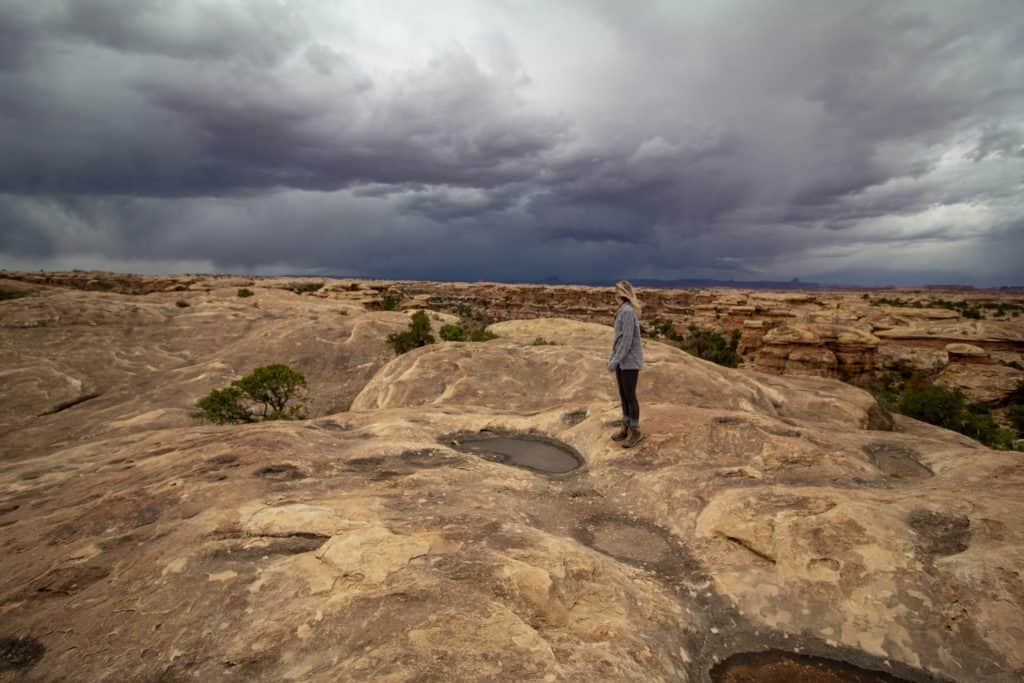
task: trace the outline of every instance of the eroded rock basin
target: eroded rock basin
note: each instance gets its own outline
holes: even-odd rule
[[[454,438],[449,442],[454,449],[480,456],[492,461],[553,475],[565,474],[577,469],[583,464],[583,459],[569,446],[548,438],[527,434],[499,434],[479,433]]]
[[[710,676],[712,683],[906,683],[906,680],[884,672],[865,669],[840,661],[774,650],[763,652],[735,654],[711,669]]]
[[[929,478],[934,476],[932,470],[919,462],[917,455],[914,450],[903,445],[881,442],[877,442],[865,446],[864,450],[870,459],[873,465],[889,478],[896,480],[911,481]]]

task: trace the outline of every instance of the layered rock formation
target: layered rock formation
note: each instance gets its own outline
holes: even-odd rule
[[[850,327],[824,324],[799,326],[785,325],[775,328],[763,335],[757,356],[756,367],[761,370],[778,374],[796,374],[829,377],[853,377],[875,369],[879,340],[869,333]]]
[[[311,297],[256,283],[251,299],[217,287],[137,296],[39,288],[27,297],[0,302],[0,352],[20,398],[0,406],[0,654],[0,680],[626,680],[709,681],[716,664],[739,653],[772,649],[839,660],[905,680],[1016,681],[1023,674],[1024,465],[1016,454],[991,451],[960,435],[897,416],[890,431],[869,394],[827,378],[781,376],[718,367],[652,341],[639,390],[646,442],[626,452],[608,438],[618,414],[614,383],[604,368],[611,327],[563,319],[538,318],[494,324],[494,342],[436,344],[393,358],[383,339],[408,321],[406,313],[365,310],[374,293],[331,284]],[[313,419],[234,426],[199,425],[187,415],[192,399],[267,361],[292,363],[309,377]],[[582,467],[557,476],[506,464],[460,449],[460,438],[498,434],[562,442],[582,459]]]

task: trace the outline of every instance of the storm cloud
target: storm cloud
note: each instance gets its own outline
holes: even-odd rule
[[[140,271],[304,272],[418,278],[582,281],[633,278],[807,279],[858,284],[961,282],[983,285],[1021,284],[1024,273],[1024,13],[1008,2],[678,2],[324,2],[313,0],[0,0],[0,268],[99,267]]]

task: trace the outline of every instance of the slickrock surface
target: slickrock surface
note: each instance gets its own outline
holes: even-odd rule
[[[195,289],[135,295],[36,286],[29,296],[0,302],[0,349],[9,397],[0,408],[0,681],[369,680],[708,681],[714,664],[739,653],[778,650],[835,659],[907,680],[1018,681],[1024,674],[1024,463],[1019,453],[991,451],[963,436],[878,410],[869,394],[826,377],[793,377],[721,368],[649,339],[639,389],[645,441],[631,452],[609,440],[619,413],[613,377],[605,370],[611,327],[561,318],[510,320],[490,327],[500,338],[486,343],[438,343],[394,358],[384,338],[407,324],[407,312],[373,311],[376,292],[335,286],[323,295],[298,295],[274,282],[205,280]],[[261,364],[286,362],[307,375],[313,398],[310,420],[235,426],[203,425],[188,416],[194,399]],[[556,476],[507,465],[452,447],[461,437],[482,433],[556,440],[582,456],[582,467]],[[235,296],[246,285],[256,296]]]

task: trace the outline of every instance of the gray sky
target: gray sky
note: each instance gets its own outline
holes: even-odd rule
[[[739,0],[641,2],[517,0],[0,0],[0,268],[103,268],[140,272],[332,273],[387,277],[572,281],[635,278],[801,279],[858,284],[968,283],[980,285],[1024,284],[1024,14],[1019,1],[827,2]]]

